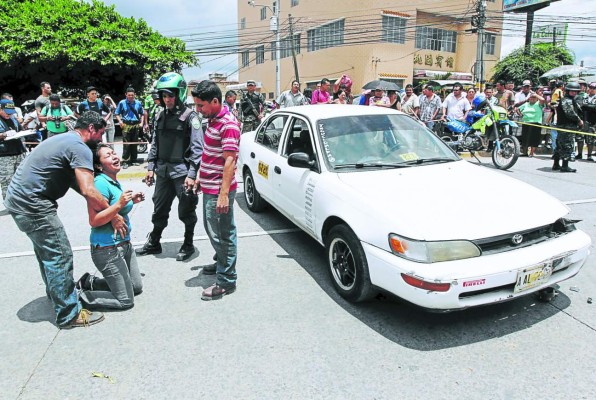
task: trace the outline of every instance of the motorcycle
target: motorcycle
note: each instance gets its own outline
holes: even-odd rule
[[[450,118],[446,123],[437,123],[435,133],[456,152],[468,151],[480,163],[475,152],[484,149],[490,149],[488,142],[492,142],[492,162],[499,169],[505,170],[510,168],[516,163],[520,153],[520,145],[518,139],[509,133],[514,128],[519,126],[513,121],[509,120],[507,110],[499,106],[494,106],[483,100],[478,106],[476,111],[470,111],[468,123]]]

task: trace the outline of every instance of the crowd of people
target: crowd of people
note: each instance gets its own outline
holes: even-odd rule
[[[55,309],[57,326],[64,329],[91,325],[103,321],[103,309],[128,309],[134,305],[134,297],[144,289],[136,257],[162,253],[160,238],[167,224],[174,197],[179,199],[178,216],[185,226],[184,241],[175,257],[177,261],[187,260],[195,251],[193,242],[199,191],[204,195],[203,214],[204,228],[215,251],[214,264],[203,269],[202,273],[215,275],[215,283],[203,291],[201,298],[206,301],[220,299],[236,290],[237,235],[233,207],[237,186],[235,175],[240,136],[240,125],[231,109],[224,105],[220,88],[212,81],[202,81],[191,92],[196,109],[186,106],[187,86],[183,77],[176,73],[166,73],[157,81],[155,101],[162,105],[154,117],[154,133],[144,182],[150,187],[154,184],[152,228],[143,247],[135,250],[130,242],[131,222],[129,215],[133,205],[145,200],[144,193],[124,189],[118,179],[118,174],[124,167],[124,162],[135,162],[136,153],[125,146],[121,158],[110,144],[109,122],[113,115],[122,128],[123,135],[146,128],[149,115],[135,97],[134,89],[128,87],[125,99],[116,105],[108,96],[99,101],[96,87],[87,88],[88,98],[73,110],[61,104],[60,97],[52,94],[48,82],[41,83],[42,94],[36,103],[39,124],[49,131],[38,146],[28,153],[20,133],[27,120],[18,118],[13,99],[3,98],[0,102],[0,174],[4,204],[19,229],[27,235],[33,246],[47,294]],[[91,257],[101,277],[86,272],[75,282],[72,250],[64,228],[57,214],[57,202],[71,187],[86,199],[89,218]],[[65,124],[74,117],[76,121],[72,127]]]

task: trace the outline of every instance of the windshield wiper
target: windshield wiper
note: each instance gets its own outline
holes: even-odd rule
[[[343,164],[335,165],[334,168],[336,169],[353,168],[357,169],[368,168],[406,168],[411,166],[401,163],[349,163],[347,164]]]
[[[425,163],[440,163],[458,161],[451,158],[441,157],[436,157],[434,158],[422,158],[405,162],[404,164],[411,165],[419,165]]]

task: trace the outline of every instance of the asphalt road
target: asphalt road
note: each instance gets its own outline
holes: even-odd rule
[[[596,255],[591,256],[578,276],[561,284],[555,301],[544,304],[530,296],[506,303],[448,314],[429,314],[389,296],[356,306],[346,302],[333,292],[326,269],[323,249],[309,236],[296,230],[289,221],[272,209],[257,215],[249,213],[240,192],[235,209],[239,234],[238,291],[218,302],[201,302],[200,291],[214,280],[200,273],[202,267],[210,263],[213,253],[200,222],[194,240],[199,253],[185,263],[173,260],[183,233],[174,205],[170,224],[164,233],[164,255],[139,258],[145,288],[130,311],[108,313],[104,322],[90,328],[60,331],[52,323],[54,318],[28,238],[18,231],[9,215],[0,217],[0,352],[0,399],[195,399],[205,397],[223,399],[528,399],[535,398],[596,399],[596,311],[587,298],[596,299]],[[522,158],[508,174],[542,189],[570,205],[570,218],[582,219],[578,226],[596,238],[596,164],[577,162],[578,174],[552,173],[549,158]],[[73,192],[60,201],[59,213],[75,250],[75,277],[95,270],[88,251],[88,229],[85,202]],[[145,191],[148,200],[134,207],[132,240],[141,243],[150,229],[152,191],[137,180],[126,179],[122,186]],[[452,210],[483,224],[489,219],[482,215],[468,216],[464,208]],[[454,190],[474,190],[474,182],[454,182]],[[499,211],[506,219],[509,204]],[[93,377],[94,372],[112,378]],[[490,159],[482,159],[490,169]]]

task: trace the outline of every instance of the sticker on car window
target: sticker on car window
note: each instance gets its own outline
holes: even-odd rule
[[[400,154],[400,157],[405,161],[411,161],[419,159],[418,155],[416,153],[410,152],[408,153]]]
[[[330,150],[330,147],[327,141],[325,129],[323,123],[319,123],[319,130],[325,154],[329,162],[335,162],[336,160],[334,156],[332,154]]]
[[[266,179],[268,179],[268,170],[269,166],[261,161],[259,161],[258,166],[258,174],[262,176]]]

